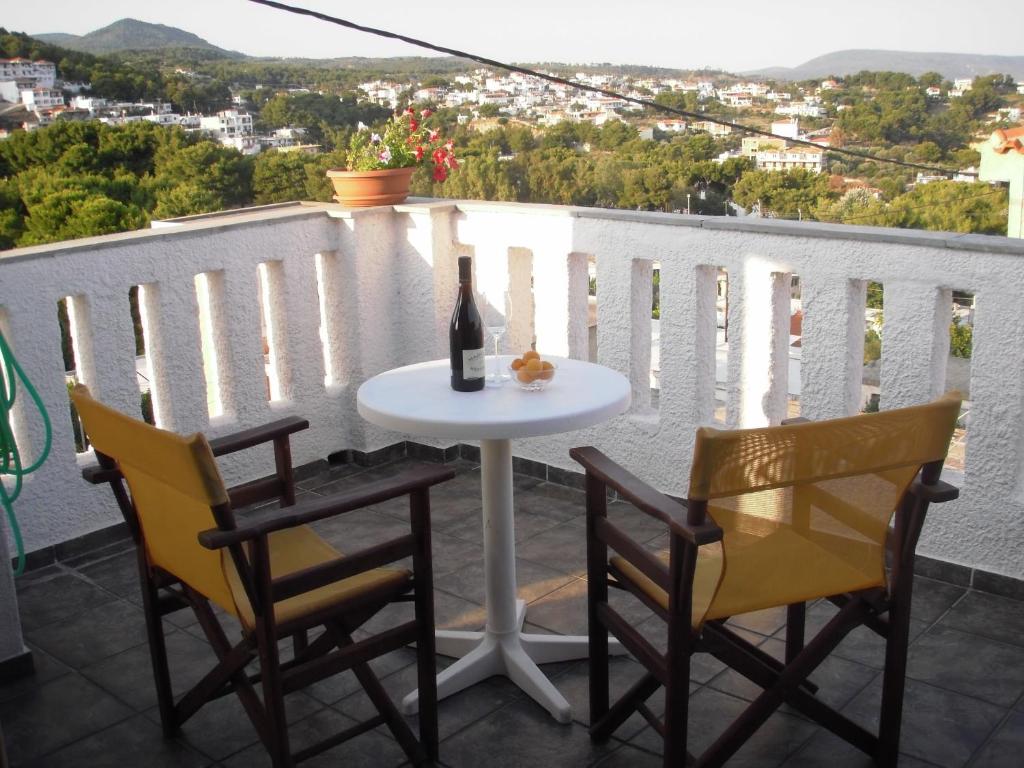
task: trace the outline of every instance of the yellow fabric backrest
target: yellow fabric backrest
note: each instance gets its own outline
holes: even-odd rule
[[[235,604],[223,570],[221,552],[204,549],[198,542],[197,533],[217,526],[210,507],[228,502],[228,497],[208,443],[202,434],[183,437],[129,417],[94,400],[86,387],[79,384],[71,396],[90,440],[97,450],[115,460],[128,485],[138,517],[150,562],[172,574],[232,614],[236,614]]]
[[[774,600],[794,602],[831,594],[838,584],[845,591],[885,585],[885,546],[891,520],[899,500],[924,463],[944,460],[960,409],[961,395],[952,392],[929,404],[827,421],[731,431],[704,428],[698,429],[689,490],[690,500],[707,501],[709,514],[725,532],[721,543],[719,583],[704,608],[707,619],[728,616],[751,604],[772,604]],[[800,561],[800,569],[786,566]]]

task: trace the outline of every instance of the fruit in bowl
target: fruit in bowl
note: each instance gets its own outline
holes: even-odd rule
[[[556,368],[554,364],[549,361],[542,360],[537,351],[529,350],[520,357],[513,360],[510,365],[511,376],[522,389],[529,391],[539,391],[545,388],[555,376]]]

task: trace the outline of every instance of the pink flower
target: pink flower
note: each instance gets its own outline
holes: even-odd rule
[[[428,135],[428,139],[431,143],[437,141],[439,137],[439,131],[435,130],[431,130]]]
[[[432,115],[434,113],[429,109],[423,109],[421,112],[421,116],[424,120],[425,119]]]
[[[392,158],[391,152],[389,148],[385,147],[379,154],[379,158],[381,162],[386,163],[390,162]]]
[[[449,140],[449,141],[445,143],[444,147],[448,152],[452,152],[454,147],[454,145],[453,141]]]

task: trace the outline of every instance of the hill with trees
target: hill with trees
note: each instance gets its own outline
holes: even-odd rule
[[[1018,80],[1024,79],[1024,56],[1006,56],[975,54],[941,53],[862,49],[851,49],[829,53],[812,59],[796,67],[770,67],[745,72],[740,74],[781,80],[796,81],[837,76],[841,77],[863,71],[888,71],[905,73],[916,77],[928,72],[939,72],[945,79],[970,78],[988,75],[1008,73]]]
[[[42,41],[77,51],[96,54],[141,50],[192,49],[216,53],[226,57],[239,57],[243,54],[220,48],[193,34],[175,27],[145,22],[130,18],[125,18],[81,36],[63,33],[39,34],[33,36]]]

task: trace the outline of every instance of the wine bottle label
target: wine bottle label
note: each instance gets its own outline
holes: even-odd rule
[[[483,348],[468,350],[463,350],[463,378],[467,380],[472,379],[479,379],[485,377],[485,357]]]

